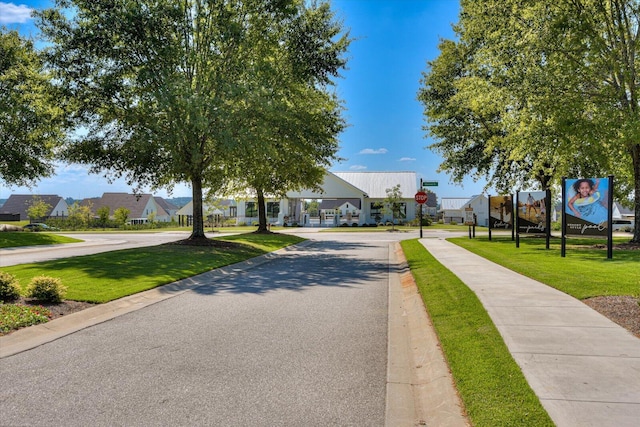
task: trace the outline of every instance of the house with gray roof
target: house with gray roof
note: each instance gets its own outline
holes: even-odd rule
[[[34,202],[39,199],[51,207],[49,211],[43,219],[48,218],[60,218],[68,216],[68,206],[65,200],[61,197],[57,195],[11,195],[6,201],[0,210],[1,214],[6,214],[19,215],[19,220],[25,220],[29,219],[27,212]]]
[[[125,208],[129,210],[129,221],[133,224],[141,224],[149,221],[150,216],[156,221],[163,222],[167,222],[171,221],[171,216],[157,202],[151,194],[106,193],[103,193],[102,197],[85,199],[80,204],[84,206],[89,206],[92,213],[96,214],[97,210],[105,206],[109,208],[111,218],[113,218],[115,210],[121,208]]]
[[[162,208],[169,216],[171,218],[176,218],[179,207],[161,197],[155,196],[154,195],[154,199],[158,206]]]

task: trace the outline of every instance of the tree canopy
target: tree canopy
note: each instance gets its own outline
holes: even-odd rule
[[[15,31],[9,31],[0,26],[0,140],[2,144],[0,159],[0,180],[10,185],[31,185],[40,178],[48,176],[53,172],[53,162],[56,148],[62,141],[62,111],[55,102],[56,98],[48,76],[38,55],[31,41],[23,38]]]
[[[437,141],[428,147],[444,156],[440,169],[451,173],[454,181],[459,182],[467,175],[487,178],[490,184],[503,191],[526,187],[548,188],[559,184],[562,176],[616,176],[616,194],[621,201],[630,201],[632,192],[636,219],[633,241],[640,241],[640,119],[637,93],[640,82],[637,54],[640,26],[640,6],[637,0],[577,0],[566,2],[543,0],[528,2],[517,0],[462,0],[460,22],[454,27],[459,40],[443,40],[440,44],[440,55],[428,64],[418,96],[424,106],[427,123],[424,129]]]
[[[253,189],[257,195],[259,221],[258,232],[267,231],[265,194],[283,197],[287,191],[318,187],[323,180],[326,170],[337,157],[339,135],[345,127],[340,99],[329,89],[333,83],[332,78],[339,77],[339,71],[347,64],[343,56],[350,42],[348,34],[341,34],[342,26],[334,17],[327,2],[315,7],[303,7],[285,30],[288,48],[283,50],[276,45],[276,51],[261,54],[271,59],[267,72],[257,73],[251,89],[245,98],[246,108],[243,138],[236,146],[233,166],[235,179],[230,182],[232,190]]]
[[[258,116],[265,115],[289,105],[302,106],[301,98],[292,99],[280,90],[282,81],[288,83],[293,75],[299,76],[295,83],[308,83],[301,91],[326,84],[343,63],[340,56],[346,47],[343,40],[325,32],[325,27],[342,29],[332,23],[330,14],[314,15],[318,20],[301,19],[311,12],[324,8],[323,4],[306,6],[303,0],[281,0],[274,2],[255,0],[165,0],[155,1],[57,0],[56,8],[40,12],[40,28],[52,44],[48,60],[70,105],[75,128],[82,130],[64,154],[68,160],[91,165],[93,172],[125,177],[132,184],[168,187],[180,182],[190,183],[193,193],[193,239],[204,238],[202,205],[203,187],[215,193],[237,177],[239,156],[251,154],[264,163],[263,151],[273,152],[271,141],[280,136],[266,127],[275,122]],[[71,19],[63,12],[63,8],[72,8]]]

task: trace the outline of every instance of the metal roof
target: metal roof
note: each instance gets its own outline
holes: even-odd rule
[[[405,171],[399,172],[331,172],[335,175],[367,194],[369,198],[379,199],[383,199],[387,197],[386,190],[400,184],[400,188],[403,198],[413,198],[417,190],[417,177],[415,172]]]

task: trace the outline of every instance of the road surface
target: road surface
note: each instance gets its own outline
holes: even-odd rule
[[[110,426],[114,425],[321,426],[384,426],[387,355],[387,308],[390,242],[403,238],[415,237],[413,233],[317,233],[312,243],[289,251],[269,262],[242,273],[200,287],[175,297],[81,331],[28,351],[0,360],[0,411],[5,425]]]

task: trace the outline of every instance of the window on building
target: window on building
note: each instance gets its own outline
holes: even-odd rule
[[[402,202],[399,205],[400,209],[400,211],[404,218],[406,218],[407,210],[406,203]]]
[[[257,203],[255,202],[247,202],[246,205],[246,209],[245,216],[250,218],[257,217],[258,215],[257,207]]]
[[[277,218],[279,213],[280,206],[280,202],[267,202],[267,217],[270,218]]]
[[[232,206],[230,207],[229,208],[229,216],[233,218],[237,217],[237,208],[236,206]]]

